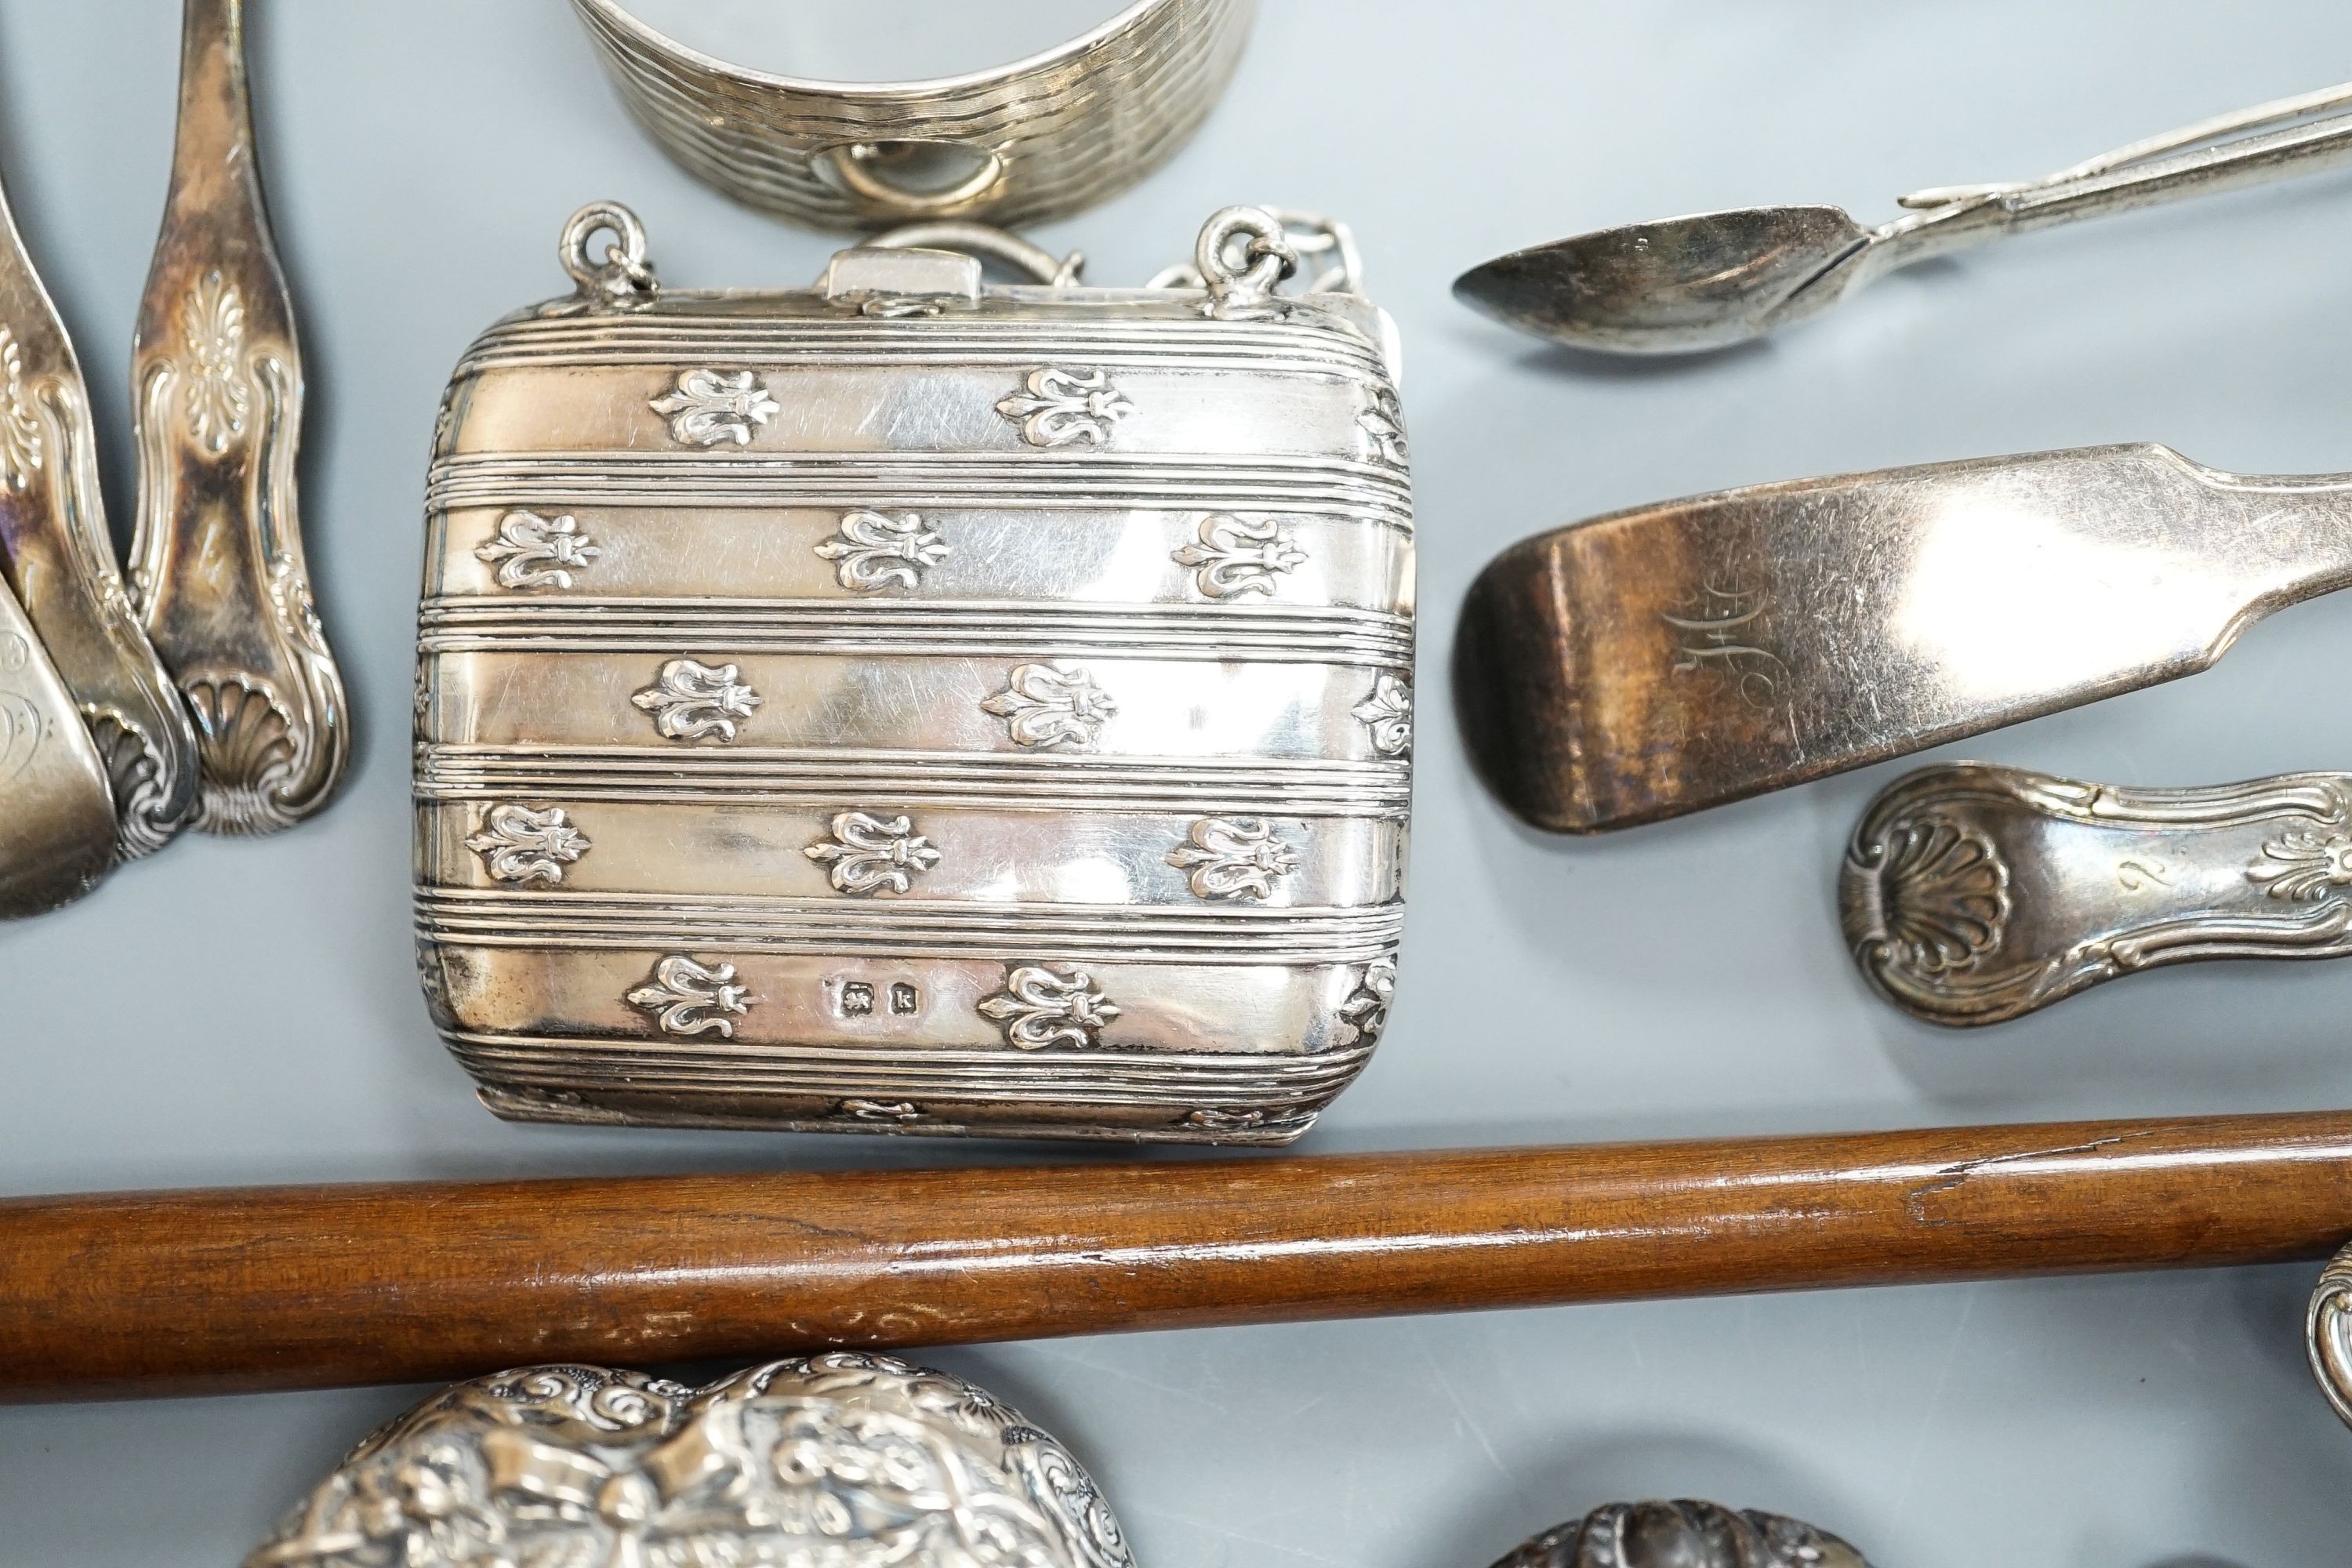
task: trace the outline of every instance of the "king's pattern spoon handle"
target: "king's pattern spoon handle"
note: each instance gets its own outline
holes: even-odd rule
[[[2134,788],[2067,780],[2018,769],[1964,763],[1925,769],[1901,780],[1876,797],[1852,837],[1840,884],[1844,931],[1866,978],[1896,1006],[1930,1022],[1969,1026],[2012,1019],[2102,982],[2166,963],[2220,958],[2325,958],[2352,953],[2352,773],[2315,773],[2191,788]]]
[[[186,0],[177,141],[170,195],[140,317],[132,365],[140,487],[134,584],[142,616],[194,714],[204,761],[199,825],[213,832],[261,833],[289,827],[320,807],[340,780],[351,748],[345,689],[315,611],[298,517],[295,467],[304,384],[289,298],[268,225],[256,161],[243,49],[241,0]]]

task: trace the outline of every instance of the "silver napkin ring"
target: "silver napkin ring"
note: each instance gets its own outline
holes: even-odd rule
[[[1071,41],[994,70],[912,82],[864,84],[807,79],[745,69],[684,47],[627,12],[619,0],[573,0],[633,117],[687,171],[741,201],[815,228],[856,229],[916,219],[982,217],[1004,226],[1045,222],[1088,207],[1144,176],[1182,144],[1223,92],[1246,40],[1255,0],[1140,0]]]

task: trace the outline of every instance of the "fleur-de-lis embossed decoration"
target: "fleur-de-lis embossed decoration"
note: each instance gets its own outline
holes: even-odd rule
[[[814,547],[817,556],[836,563],[836,579],[844,589],[868,594],[894,586],[912,589],[919,586],[922,571],[946,558],[950,552],[944,539],[913,512],[892,516],[871,510],[854,510],[844,515],[836,533]]]
[[[1008,968],[1003,988],[977,1004],[979,1013],[1002,1026],[1007,1044],[1020,1050],[1037,1050],[1057,1046],[1081,1048],[1096,1045],[1100,1028],[1118,1018],[1121,1011],[1095,988],[1090,975],[1083,970],[1025,965]]]
[[[579,528],[575,519],[569,514],[548,518],[523,509],[507,512],[494,536],[475,549],[475,557],[496,567],[495,580],[500,587],[517,590],[545,588],[568,589],[573,585],[572,572],[586,569],[602,552]]]
[[[671,437],[679,443],[707,448],[729,442],[748,447],[756,430],[782,410],[763,380],[753,372],[723,373],[710,368],[681,372],[674,390],[650,401],[653,411],[668,418]]]
[[[1197,897],[1233,900],[1270,898],[1276,879],[1297,868],[1297,853],[1275,834],[1272,824],[1265,820],[1206,818],[1192,825],[1189,842],[1169,852],[1164,859],[1169,866],[1190,872],[1189,886]]]
[[[1409,751],[1412,742],[1412,691],[1404,679],[1384,671],[1376,677],[1371,696],[1350,710],[1352,715],[1370,728],[1372,748],[1382,756],[1402,756]]]
[[[1365,405],[1354,421],[1364,459],[1401,468],[1408,466],[1409,449],[1402,420],[1401,402],[1392,387],[1382,385],[1364,388]]]
[[[2291,901],[2318,900],[2333,889],[2352,885],[2352,836],[2340,832],[2324,835],[2315,831],[2297,831],[2264,842],[2261,849],[2264,858],[2247,869],[2248,879],[2263,886],[2270,897]]]
[[[1057,662],[1016,665],[1009,673],[1007,688],[984,700],[980,705],[986,712],[1007,719],[1010,737],[1018,745],[1044,750],[1061,748],[1081,749],[1093,744],[1104,722],[1118,713],[1117,704],[1081,667]]]
[[[837,813],[831,820],[831,837],[808,846],[803,852],[810,859],[828,866],[830,885],[838,891],[855,895],[908,892],[913,877],[931,868],[941,859],[941,852],[915,832],[908,816],[884,818],[861,811]]]
[[[1052,447],[1073,444],[1100,446],[1108,440],[1115,425],[1134,412],[1134,405],[1110,383],[1108,373],[1100,368],[1080,371],[1047,366],[1034,371],[1025,378],[1024,391],[1007,395],[995,405],[999,413],[1020,426],[1021,438],[1035,447]]]
[[[566,812],[561,807],[539,810],[512,803],[493,805],[485,812],[481,830],[465,839],[467,847],[483,858],[488,874],[500,881],[559,884],[563,880],[563,867],[577,862],[592,847],[589,840],[569,822]]]
[[[22,347],[9,329],[0,325],[0,483],[13,492],[24,492],[44,462],[44,444],[41,426],[25,384]]]
[[[1250,593],[1272,594],[1277,575],[1286,574],[1308,558],[1271,518],[1254,521],[1215,513],[1200,522],[1195,540],[1172,552],[1173,562],[1192,570],[1195,587],[1208,598],[1221,599]]]
[[[191,437],[203,449],[218,456],[245,433],[251,405],[251,386],[245,362],[246,309],[239,290],[215,268],[195,283],[182,305],[182,325],[190,362],[184,409]]]
[[[690,742],[713,741],[730,743],[737,736],[737,720],[749,718],[762,702],[750,686],[739,682],[739,667],[732,663],[713,667],[682,657],[664,664],[655,685],[634,693],[632,703],[654,716],[657,731],[666,738]]]
[[[722,1038],[732,1039],[735,1031],[732,1018],[748,1014],[751,1000],[747,987],[740,984],[733,965],[725,963],[707,966],[685,954],[671,954],[659,959],[649,980],[628,993],[625,999],[631,1005],[649,1015],[662,1033],[690,1037],[714,1032]]]
[[[1398,963],[1393,956],[1384,956],[1370,961],[1359,984],[1340,1007],[1340,1046],[1361,1045],[1368,1047],[1376,1046],[1385,1028],[1393,998]]]

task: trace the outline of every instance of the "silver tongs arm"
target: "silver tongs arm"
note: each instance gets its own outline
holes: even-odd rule
[[[2035,181],[1928,188],[1898,198],[1911,215],[1885,224],[1874,235],[1877,268],[1884,269],[1991,238],[2168,203],[2181,198],[2260,185],[2286,177],[2352,164],[2352,113],[2326,113],[2352,104],[2352,82],[2242,110],[2113,150]]]

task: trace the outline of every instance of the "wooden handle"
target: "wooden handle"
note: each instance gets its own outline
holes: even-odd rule
[[[2320,1257],[2352,1238],[2352,1111],[1538,1149],[1008,1169],[760,1174],[201,1191],[0,1201],[0,1396],[62,1398],[457,1379],[510,1365],[563,1360],[628,1363],[766,1356],[824,1346],[895,1347],[1099,1331],[2096,1270],[2241,1264]]]

